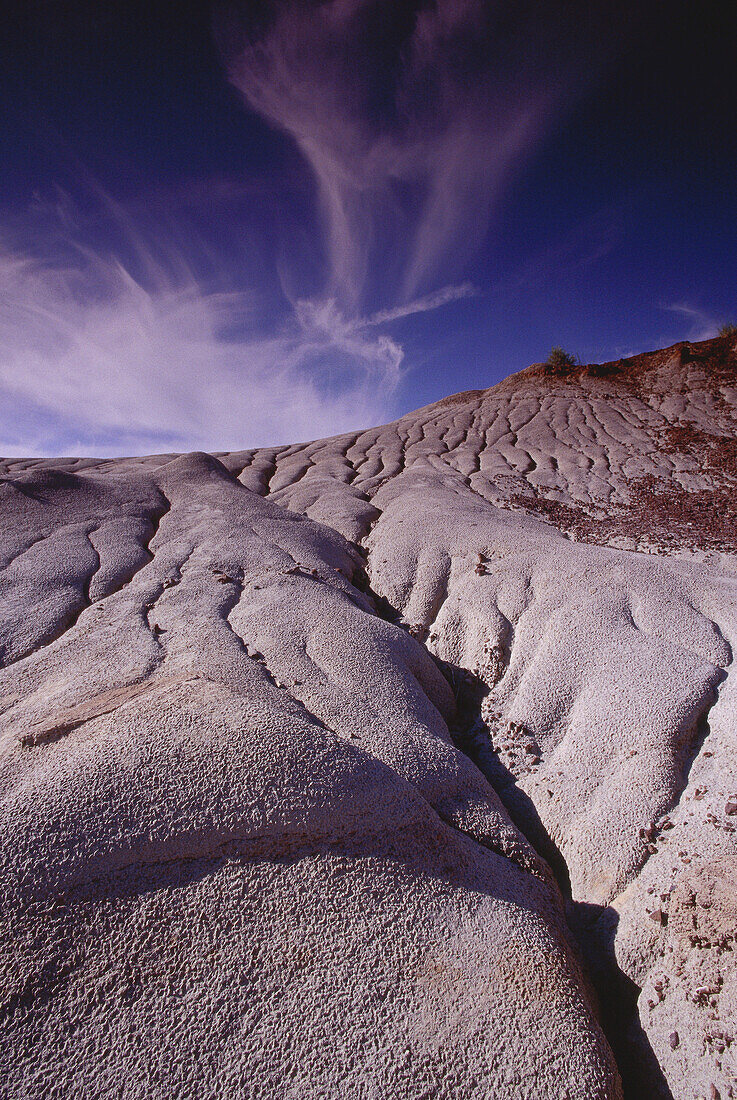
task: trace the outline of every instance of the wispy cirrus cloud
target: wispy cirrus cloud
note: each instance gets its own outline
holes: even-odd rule
[[[391,322],[419,314],[433,311],[452,302],[468,298],[474,297],[479,293],[477,288],[469,281],[455,286],[445,286],[432,293],[393,308],[380,310],[366,318],[362,324],[368,327]]]
[[[140,283],[115,259],[82,250],[65,265],[9,251],[0,256],[0,450],[6,454],[67,451],[74,446],[88,453],[164,450],[221,449],[310,438],[366,424],[385,413],[402,357],[401,349],[385,336],[364,337],[342,326],[336,314],[324,318],[314,306],[304,302],[267,337],[249,337],[248,331],[257,328],[257,297],[246,292],[208,293],[194,280],[158,278],[153,286]]]
[[[294,139],[316,179],[325,230],[329,272],[327,293],[348,309],[361,311],[376,275],[393,286],[396,305],[456,276],[483,241],[490,214],[518,166],[536,150],[563,105],[596,68],[594,40],[584,66],[570,64],[587,30],[586,16],[576,22],[575,3],[568,19],[554,19],[543,4],[521,3],[514,8],[481,0],[453,0],[397,5],[391,0],[324,0],[318,3],[284,0],[271,6],[270,19],[239,33],[237,22],[223,20],[220,37],[231,79],[249,107]]]
[[[402,375],[404,353],[400,344],[380,327],[393,320],[434,309],[470,293],[469,285],[445,288],[431,296],[366,319],[345,316],[333,298],[275,302],[262,288],[233,289],[237,281],[221,272],[214,288],[203,275],[203,250],[192,240],[188,252],[166,227],[158,233],[143,228],[139,217],[98,189],[94,196],[94,220],[109,222],[101,237],[116,241],[115,251],[91,244],[83,215],[67,193],[58,192],[53,203],[41,204],[42,224],[26,222],[23,237],[34,242],[33,250],[7,240],[0,248],[0,454],[63,453],[112,454],[193,449],[220,450],[309,439],[378,422],[392,412],[391,397]]]

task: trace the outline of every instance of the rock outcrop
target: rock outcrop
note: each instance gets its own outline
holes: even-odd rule
[[[509,1098],[726,1097],[737,1095],[737,757],[737,683],[730,670],[737,637],[737,353],[728,339],[716,340],[561,373],[533,366],[490,390],[455,395],[384,427],[301,445],[235,453],[110,460],[6,460],[0,464],[0,891],[0,1066],[8,1097],[206,1097]]]

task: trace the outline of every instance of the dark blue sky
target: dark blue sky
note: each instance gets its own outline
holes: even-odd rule
[[[16,4],[0,59],[0,451],[7,453],[113,453],[290,442],[383,420],[461,389],[486,387],[561,345],[590,362],[706,335],[737,315],[737,129],[735,125],[737,17],[714,4],[558,5],[486,3],[476,0],[405,4],[380,0],[256,3],[232,7],[182,3],[47,3]]]

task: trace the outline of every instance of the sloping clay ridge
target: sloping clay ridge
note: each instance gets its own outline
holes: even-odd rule
[[[0,1066],[5,1097],[280,1098],[601,1100],[620,1097],[726,1098],[737,1094],[735,944],[737,920],[737,683],[731,663],[737,636],[737,355],[731,341],[719,339],[558,374],[535,366],[486,391],[459,394],[379,428],[302,445],[226,454],[3,462],[0,594]]]

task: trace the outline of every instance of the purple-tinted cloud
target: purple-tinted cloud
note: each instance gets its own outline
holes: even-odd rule
[[[0,243],[0,454],[67,453],[105,454],[200,449],[224,449],[313,438],[382,421],[392,414],[392,397],[403,373],[404,349],[381,325],[434,309],[474,292],[469,284],[443,288],[432,295],[365,319],[344,314],[334,298],[278,300],[262,280],[244,288],[242,273],[232,270],[222,252],[212,256],[210,242],[192,233],[185,237],[180,224],[167,222],[160,198],[151,220],[142,216],[140,201],[130,207],[114,200],[92,180],[86,179],[85,214],[66,191],[57,190],[52,202],[38,199]],[[232,215],[228,201],[241,195],[217,182],[212,190],[202,184],[186,193],[187,204],[221,202],[224,221]],[[202,272],[219,267],[214,285]]]
[[[507,5],[476,0],[445,0],[415,5],[410,17],[398,28],[397,6],[388,0],[324,0],[320,3],[285,0],[274,6],[269,26],[237,46],[227,32],[221,33],[231,79],[251,108],[294,138],[315,176],[324,221],[329,269],[328,293],[348,309],[361,310],[371,289],[372,273],[396,288],[394,305],[457,275],[484,237],[490,215],[516,167],[537,148],[557,110],[591,68],[592,55],[586,58],[586,69],[570,68],[572,30],[559,19],[554,27],[538,5],[520,4],[514,12]]]
[[[476,296],[479,292],[469,281],[455,286],[446,286],[425,296],[395,307],[378,311],[367,318],[363,324],[368,327],[387,323],[414,315],[433,311],[452,302]]]
[[[170,234],[152,242],[125,208],[99,193],[96,216],[114,220],[126,246],[126,262],[111,251],[92,246],[80,230],[78,211],[67,195],[60,194],[43,233],[26,223],[24,238],[34,238],[36,248],[0,247],[0,454],[65,453],[109,454],[167,450],[222,449],[307,439],[385,419],[400,372],[403,351],[389,336],[346,323],[333,301],[276,303],[259,289],[211,289],[198,272],[201,257],[194,246],[189,254],[178,248]]]

